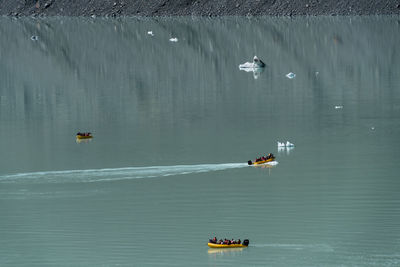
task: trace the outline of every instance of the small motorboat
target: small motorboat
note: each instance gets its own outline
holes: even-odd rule
[[[87,133],[83,133],[79,132],[76,134],[76,138],[79,139],[88,139],[93,138],[92,134],[89,132]]]
[[[250,240],[246,239],[240,244],[220,244],[208,242],[208,246],[211,248],[233,248],[248,247],[249,243],[249,241]]]
[[[272,153],[270,154],[266,157],[262,157],[255,160],[254,162],[250,160],[248,161],[248,165],[258,165],[267,163],[271,162],[275,160],[275,157]]]

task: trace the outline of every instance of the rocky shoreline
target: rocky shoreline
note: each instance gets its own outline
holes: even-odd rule
[[[173,16],[289,16],[316,16],[325,15],[329,16],[380,15],[400,15],[400,0],[292,0],[3,0],[0,6],[0,15],[11,16],[94,16],[111,17],[134,16],[146,17]]]

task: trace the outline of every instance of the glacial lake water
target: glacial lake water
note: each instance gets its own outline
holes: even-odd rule
[[[122,19],[82,18],[0,18],[0,266],[400,266],[400,52],[399,17],[375,17],[266,18],[126,18]],[[250,239],[250,247],[242,249],[208,249],[207,240],[213,237]],[[247,167],[247,161],[265,153],[276,154],[276,164],[260,167]],[[261,73],[239,70],[238,65],[251,60],[255,54],[267,64]],[[91,131],[94,136],[93,140],[77,142],[74,135],[79,131]],[[295,147],[278,149],[277,141],[294,143]],[[292,80],[285,76],[290,72],[297,74]]]

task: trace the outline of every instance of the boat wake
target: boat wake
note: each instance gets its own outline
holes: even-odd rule
[[[0,183],[72,183],[113,181],[146,178],[153,178],[188,174],[209,172],[226,170],[231,169],[247,167],[248,163],[224,163],[220,164],[209,164],[187,165],[163,166],[137,167],[115,168],[98,169],[78,170],[54,171],[41,172],[21,173],[5,175],[0,175]]]
[[[301,250],[307,250],[325,252],[333,252],[334,250],[330,245],[326,244],[254,244],[252,245],[248,245],[250,246],[260,248],[273,248],[282,249]]]

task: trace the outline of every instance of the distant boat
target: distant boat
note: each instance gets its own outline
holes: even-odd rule
[[[275,160],[275,156],[271,153],[266,157],[262,157],[258,158],[253,162],[250,160],[248,161],[248,165],[258,165],[263,164],[274,161]]]
[[[86,133],[82,133],[78,132],[76,135],[76,138],[79,139],[88,139],[93,138],[92,134],[90,132]]]
[[[211,248],[233,248],[244,247],[248,247],[249,243],[249,241],[250,240],[246,239],[242,241],[244,242],[240,244],[219,244],[208,242],[208,246]]]

